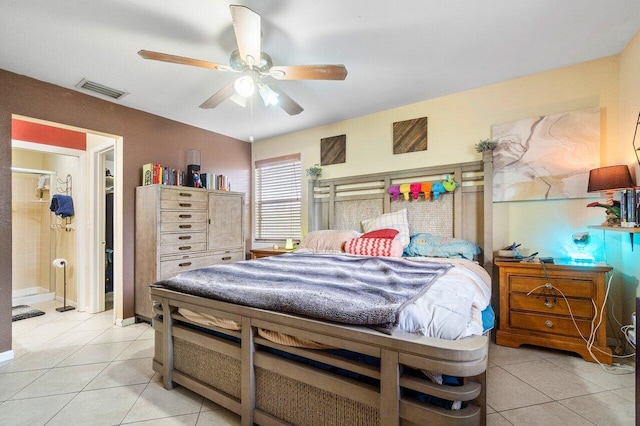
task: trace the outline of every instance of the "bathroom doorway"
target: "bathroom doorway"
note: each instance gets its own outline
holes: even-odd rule
[[[78,244],[75,217],[64,219],[50,211],[51,200],[55,194],[71,194],[73,190],[73,182],[79,171],[79,155],[84,155],[76,150],[60,149],[49,151],[41,148],[39,144],[17,141],[13,141],[12,147],[12,305],[14,306],[56,299],[62,301],[64,297],[64,278],[60,272],[52,263],[55,258],[64,258],[70,267],[68,276],[67,301],[70,306],[78,306],[77,278],[79,269]]]
[[[113,308],[114,323],[118,325],[128,325],[129,321],[123,321],[122,282],[122,240],[119,234],[122,227],[122,185],[121,181],[122,167],[122,138],[21,116],[13,115],[12,159],[15,149],[57,157],[73,157],[76,162],[76,169],[72,174],[75,213],[69,225],[55,236],[73,241],[74,250],[69,255],[67,283],[68,296],[74,296],[71,305],[82,311],[94,313]],[[54,257],[64,257],[60,251],[60,240],[51,243],[57,248]],[[25,269],[13,255],[13,270]],[[46,169],[57,172],[57,180],[67,175],[53,167]],[[57,298],[61,300],[62,280],[59,276]],[[23,135],[27,135],[33,138],[15,138],[16,128]],[[74,144],[66,140],[59,140],[68,136]],[[28,126],[34,127],[38,131],[29,131]]]

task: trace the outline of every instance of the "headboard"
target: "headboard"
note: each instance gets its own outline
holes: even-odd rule
[[[474,241],[482,248],[485,268],[490,271],[493,251],[492,240],[492,152],[484,152],[482,161],[453,164],[406,170],[329,179],[323,179],[309,182],[309,204],[308,209],[309,231],[324,229],[354,229],[362,232],[360,221],[376,217],[384,213],[407,209],[411,234],[425,232],[441,236],[447,236]],[[436,182],[441,181],[449,174],[459,185],[454,191],[441,194],[438,200],[426,199],[422,193],[416,201],[411,197],[407,202],[401,193],[399,200],[393,200],[387,190],[390,185],[418,182]]]

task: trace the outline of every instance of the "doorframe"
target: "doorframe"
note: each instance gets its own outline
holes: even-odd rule
[[[104,311],[105,299],[105,282],[104,278],[105,270],[104,263],[105,255],[104,244],[105,236],[104,232],[106,219],[104,214],[106,206],[105,198],[104,157],[105,152],[113,151],[115,165],[115,154],[116,139],[111,139],[103,143],[89,148],[89,162],[90,188],[89,203],[91,210],[88,227],[91,231],[89,238],[89,282],[93,283],[89,287],[89,311],[93,313]],[[115,303],[118,298],[115,273],[114,276],[114,323],[116,319],[116,312]],[[114,201],[117,197],[116,188],[117,174],[114,178]],[[113,224],[114,238],[114,250],[115,248],[115,237],[117,226],[115,220]]]

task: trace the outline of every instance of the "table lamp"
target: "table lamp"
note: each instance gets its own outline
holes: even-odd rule
[[[613,197],[614,191],[626,189],[633,187],[633,183],[629,169],[626,165],[617,165],[613,166],[608,166],[590,170],[587,192],[605,192],[606,196],[606,202],[602,204],[596,202],[588,204],[588,207],[596,206],[605,208],[607,212],[606,225],[619,225],[620,221],[620,207],[619,202],[614,202]]]
[[[607,166],[591,170],[589,174],[588,188],[588,192],[606,192],[606,205],[613,205],[613,195],[614,191],[631,188],[634,185],[630,174],[629,169],[626,165],[617,165],[613,166]]]
[[[285,246],[285,250],[287,250],[288,251],[293,250],[293,240],[291,239],[286,239]]]

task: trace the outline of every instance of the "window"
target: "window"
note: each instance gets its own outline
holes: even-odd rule
[[[255,236],[256,240],[272,240],[280,241],[289,238],[299,240],[301,233],[301,169],[300,154],[286,156],[256,161],[255,166]]]

